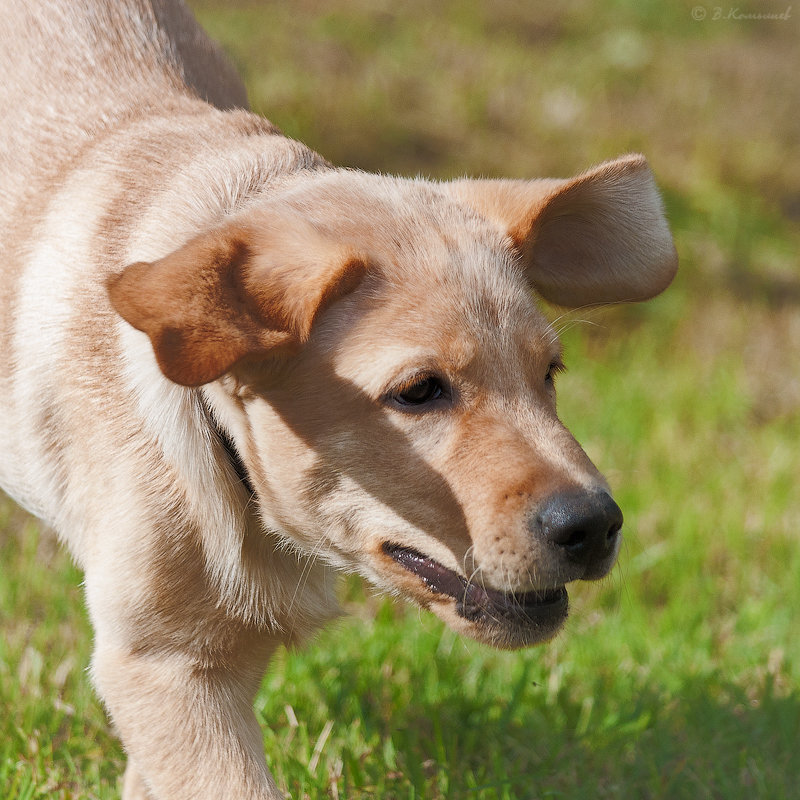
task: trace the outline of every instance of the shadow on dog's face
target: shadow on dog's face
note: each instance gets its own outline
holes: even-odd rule
[[[463,633],[494,646],[515,648],[546,640],[555,634],[567,616],[567,582],[605,576],[619,550],[622,516],[600,475],[556,415],[554,375],[562,366],[557,337],[533,303],[531,286],[562,302],[578,305],[592,289],[605,299],[641,298],[660,290],[675,268],[666,251],[649,281],[642,278],[640,263],[625,282],[625,260],[642,261],[642,252],[620,256],[614,250],[632,224],[615,182],[610,202],[598,201],[596,184],[579,193],[572,216],[559,204],[548,221],[540,194],[563,191],[562,182],[545,182],[524,199],[520,213],[534,219],[499,228],[493,217],[508,204],[505,195],[471,201],[472,185],[452,191],[428,184],[340,173],[283,197],[279,208],[255,208],[234,224],[195,240],[158,263],[133,265],[110,288],[115,307],[131,324],[147,332],[166,377],[189,386],[216,381],[229,401],[225,419],[255,488],[264,522],[308,554],[363,575],[384,588],[411,598]],[[570,261],[591,251],[579,235],[582,219],[604,253],[595,254],[600,268],[577,267]],[[179,312],[153,309],[153,296],[179,298]],[[541,252],[531,248],[531,237],[546,242]]]

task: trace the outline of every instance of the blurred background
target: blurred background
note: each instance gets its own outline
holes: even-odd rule
[[[357,582],[346,583],[344,602],[351,615],[300,652],[279,654],[257,702],[270,766],[292,797],[465,798],[796,798],[800,731],[800,362],[800,13],[779,0],[751,0],[740,6],[625,0],[547,2],[515,0],[295,0],[291,2],[189,0],[199,20],[223,46],[245,79],[253,109],[339,165],[410,176],[565,177],[625,152],[644,152],[661,187],[681,261],[680,275],[665,295],[645,305],[569,313],[548,309],[565,341],[568,372],[559,379],[560,414],[607,476],[626,515],[625,546],[611,579],[573,591],[573,616],[557,641],[525,653],[499,654],[457,638],[429,616],[374,596]],[[123,758],[85,677],[90,638],[80,595],[80,574],[39,527],[7,502],[0,509],[0,703],[12,710],[0,732],[0,797],[113,797]]]

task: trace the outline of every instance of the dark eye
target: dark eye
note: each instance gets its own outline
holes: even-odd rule
[[[403,388],[391,396],[398,405],[408,407],[418,407],[430,403],[443,397],[446,393],[445,389],[441,381],[435,377],[430,376],[415,381],[411,384]]]
[[[557,374],[564,371],[565,367],[562,361],[556,359],[549,364],[545,379],[545,383],[552,385]]]

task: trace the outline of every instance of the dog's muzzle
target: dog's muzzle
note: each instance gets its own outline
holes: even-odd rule
[[[417,578],[434,597],[454,602],[450,607],[468,626],[467,631],[476,638],[496,646],[516,648],[544,641],[556,633],[567,617],[569,604],[566,583],[579,579],[592,580],[604,576],[613,566],[619,547],[623,519],[621,510],[606,491],[570,489],[552,495],[537,506],[528,516],[527,528],[534,547],[542,556],[537,575],[541,586],[529,591],[502,591],[471,580],[409,546],[388,542],[382,544],[382,553]]]

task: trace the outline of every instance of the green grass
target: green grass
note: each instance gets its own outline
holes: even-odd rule
[[[205,25],[221,40],[245,75],[254,107],[334,161],[370,169],[433,176],[567,174],[630,148],[646,151],[662,184],[683,267],[673,289],[649,305],[569,314],[562,320],[569,372],[559,378],[560,413],[610,480],[626,515],[625,547],[610,579],[573,590],[573,613],[562,636],[545,647],[507,655],[460,639],[425,613],[378,598],[356,583],[346,583],[345,602],[352,615],[327,629],[305,649],[276,657],[257,699],[270,766],[294,799],[336,798],[525,800],[529,798],[793,798],[800,780],[800,643],[795,615],[800,606],[800,311],[799,84],[790,70],[800,22],[694,22],[690,4],[461,2],[392,4],[379,0],[244,4],[200,0],[193,4]],[[0,512],[0,798],[117,798],[124,757],[85,675],[92,643],[76,569],[36,523],[5,501]]]

